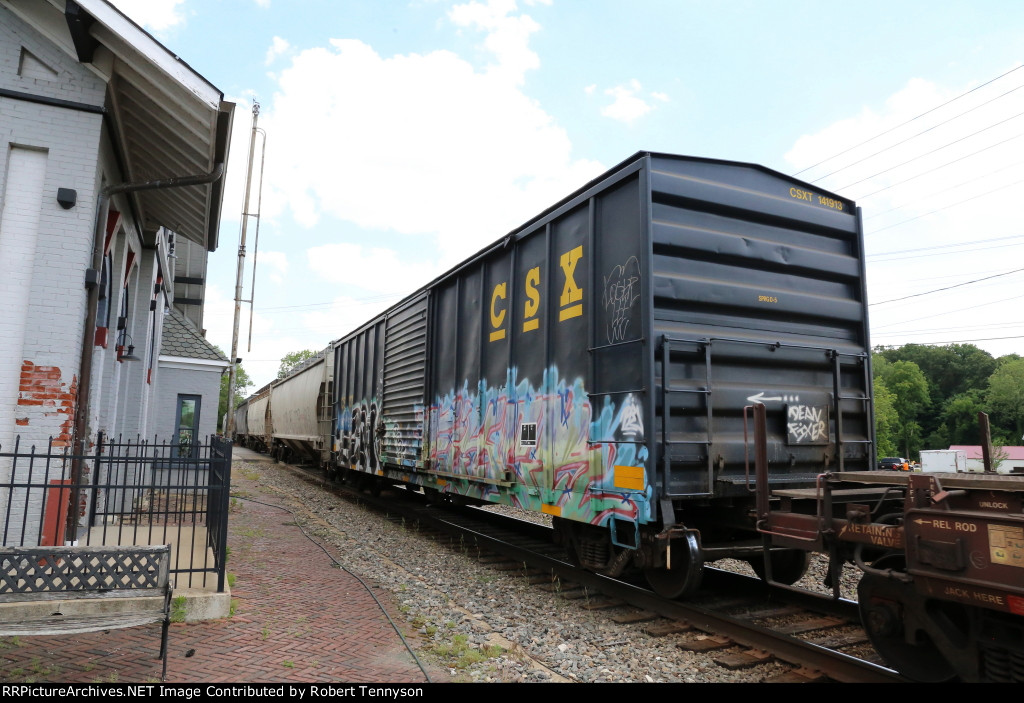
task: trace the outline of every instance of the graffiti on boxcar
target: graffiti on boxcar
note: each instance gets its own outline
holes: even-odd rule
[[[620,436],[636,441],[643,441],[644,429],[642,413],[642,407],[636,400],[633,394],[628,394],[623,401],[619,431]]]
[[[546,371],[538,389],[526,380],[516,382],[516,369],[510,370],[507,384],[500,387],[480,387],[471,391],[468,384],[439,398],[429,413],[432,421],[429,455],[432,469],[448,476],[465,476],[467,480],[458,484],[459,494],[504,500],[510,504],[537,511],[541,494],[552,494],[564,517],[600,523],[615,515],[632,519],[651,519],[649,500],[653,488],[623,493],[614,490],[614,465],[643,466],[648,456],[642,444],[590,441],[590,437],[612,437],[624,434],[624,428],[633,436],[644,431],[637,402],[631,396],[618,406],[607,397],[596,414],[580,378],[570,381],[559,378],[556,367]],[[521,427],[529,426],[537,444],[520,443]],[[506,490],[498,491],[497,484],[506,484]]]
[[[828,410],[826,406],[816,406],[800,404],[791,404],[786,407],[788,440],[789,444],[827,444],[829,440],[828,421]]]
[[[608,275],[604,277],[604,289],[602,303],[605,310],[607,340],[609,344],[625,341],[628,337],[634,303],[640,298],[640,269],[638,259],[632,255],[625,263],[615,266]]]

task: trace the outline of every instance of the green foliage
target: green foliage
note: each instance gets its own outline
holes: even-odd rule
[[[992,412],[999,421],[999,424],[1008,429],[1013,428],[1014,432],[1012,436],[1015,440],[1024,435],[1024,359],[1012,359],[1001,362],[989,379],[986,398]],[[993,431],[994,438],[997,433]]]
[[[949,397],[977,388],[983,388],[987,379],[995,369],[996,361],[989,353],[971,344],[956,344],[941,346],[909,344],[896,349],[886,350],[880,353],[890,362],[905,361],[915,363],[929,381],[932,405],[940,408]]]
[[[217,419],[217,428],[220,433],[226,429],[222,426],[228,408],[229,392],[229,373],[227,369],[221,376]],[[247,389],[254,385],[242,366],[238,364],[235,369],[235,408],[247,397]],[[217,346],[218,351],[222,354],[227,355]]]
[[[978,413],[986,411],[982,393],[975,388],[966,392],[952,396],[946,402],[941,415],[943,426],[947,432],[944,445],[980,445],[980,431],[978,423]],[[935,444],[936,448],[941,445]]]
[[[176,623],[185,622],[187,611],[186,607],[187,601],[186,597],[182,595],[172,598],[170,620]]]
[[[988,353],[971,344],[958,344],[935,347],[923,345],[910,344],[896,348],[875,350],[872,361],[875,383],[877,456],[902,455],[912,459],[920,449],[944,448],[951,445],[978,445],[981,440],[977,415],[981,412],[989,414],[991,438],[993,445],[1018,445],[1024,441],[1024,358],[1015,353],[995,359]],[[896,411],[897,418],[894,424],[889,407]]]
[[[897,443],[900,424],[898,415],[895,409],[895,397],[882,380],[876,377],[873,383],[874,407],[875,417],[877,457],[894,456],[897,452]]]
[[[283,378],[292,370],[303,362],[316,356],[318,352],[307,349],[286,354],[281,360],[277,377],[278,379]]]
[[[898,416],[900,425],[898,433],[903,456],[910,457],[921,449],[920,442],[922,428],[917,419],[931,404],[928,381],[916,363],[908,361],[897,361],[885,366],[881,378],[894,397],[893,406]]]

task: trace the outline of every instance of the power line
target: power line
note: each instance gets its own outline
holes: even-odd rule
[[[1024,268],[1017,269],[973,280],[958,284],[898,298],[869,304],[872,305],[877,305],[909,299],[964,286],[983,281],[1008,275],[1022,271],[1024,271]]]
[[[969,184],[989,178],[996,174],[1009,169],[1024,166],[1024,161],[1019,161],[1014,163],[1008,164],[988,172],[980,176],[963,181],[955,185],[932,192],[924,198],[895,206],[886,210],[875,211],[871,214],[864,217],[864,221],[870,221],[888,213],[898,211],[923,200],[934,198],[943,194],[963,187]]]
[[[942,312],[926,316],[916,316],[910,320],[904,320],[883,325],[872,325],[872,328],[880,330],[892,327],[905,325],[909,322],[916,322],[921,320],[934,318],[956,313],[963,312],[993,305],[1000,304],[1019,299],[1024,298],[1024,296],[1016,296],[1009,298],[1005,298],[992,301],[954,310],[946,310]]]
[[[990,247],[978,247],[974,249],[951,252],[935,252],[931,254],[913,254],[906,256],[896,256],[885,259],[871,258],[871,263],[882,264],[891,261],[905,261],[908,259],[925,259],[935,256],[948,256],[951,254],[974,254],[978,252],[986,252],[993,249],[1008,249],[1012,247],[1024,247],[1024,240],[1019,243],[1012,245],[994,245]],[[930,250],[927,248],[915,251],[926,252]],[[952,278],[957,276],[943,276],[947,278]],[[962,245],[949,245],[957,247]]]
[[[1024,115],[1022,112],[983,128],[905,161],[837,189],[843,190],[872,179],[949,147]],[[943,167],[977,154],[1017,138],[1022,135],[1018,135],[1011,138],[950,162]],[[887,187],[863,197],[869,197],[885,190],[892,186]],[[908,181],[925,174],[918,174]],[[923,173],[928,173],[938,169],[933,169]]]
[[[918,248],[883,252],[871,255],[866,258],[871,259],[878,257],[899,254],[912,253],[966,246],[1017,239],[1024,239],[1024,235],[1014,235],[1012,236],[970,241],[959,243]]]
[[[1018,184],[1024,182],[1024,178],[1016,181],[964,199],[901,221],[872,230],[869,234],[873,234],[902,225],[907,223],[938,212],[993,194],[1010,187]]]
[[[904,180],[896,182],[872,192],[858,198],[858,200],[862,200],[911,181],[965,160],[977,155],[1008,143],[1024,135],[1018,134],[993,144],[992,144],[927,170],[904,179]],[[930,154],[923,154],[913,159],[886,170],[893,170],[914,160]],[[933,151],[937,151],[953,144],[951,143]],[[874,177],[872,176],[857,182],[859,183]],[[965,139],[974,135],[968,135]],[[878,175],[887,171],[881,171]]]
[[[931,345],[966,344],[987,341],[997,341],[1019,339],[1024,339],[1024,335],[1017,335],[1015,336],[981,338],[957,340],[938,342],[912,342],[916,344]]]
[[[961,94],[902,123],[880,133],[864,141],[808,167],[796,172],[794,176],[798,175],[871,142],[893,131],[913,122],[962,98],[1021,69],[1024,65],[1020,65],[976,87]]]
[[[931,126],[894,144],[889,145],[883,149],[837,169],[814,180],[812,183],[816,183],[849,168],[881,154],[927,133],[949,123],[1004,97],[1009,94],[1024,87],[1024,85],[1020,85],[1010,90],[985,102],[970,108],[944,121]]]

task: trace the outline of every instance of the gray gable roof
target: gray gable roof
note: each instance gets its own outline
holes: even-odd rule
[[[163,335],[161,349],[161,355],[228,362],[227,358],[205,339],[202,335],[178,310],[171,308],[168,314],[163,317]]]

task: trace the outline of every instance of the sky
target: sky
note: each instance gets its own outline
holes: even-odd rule
[[[115,5],[237,104],[218,249],[210,255],[204,320],[209,341],[231,352],[238,249],[244,219],[247,243],[243,295],[253,306],[243,305],[237,354],[256,389],[274,379],[283,355],[323,348],[637,151],[655,151],[760,164],[856,202],[863,212],[871,345],[973,343],[995,356],[1024,351],[1024,3],[1015,0],[833,2],[809,0],[111,0]],[[259,105],[250,207],[242,217],[254,102]]]

